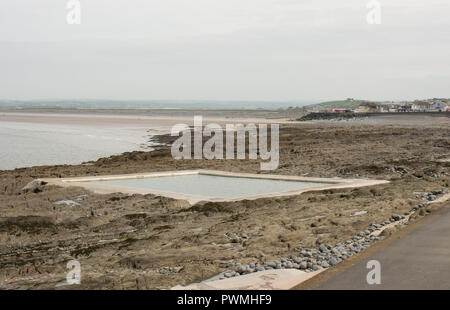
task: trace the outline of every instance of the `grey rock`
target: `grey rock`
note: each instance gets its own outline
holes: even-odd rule
[[[397,214],[392,214],[392,217],[391,218],[395,221],[397,221],[401,219],[401,216]]]
[[[54,203],[56,205],[68,205],[66,206],[73,207],[80,206],[80,203],[76,202],[72,200],[70,200],[64,199],[66,200],[61,200]]]
[[[332,250],[331,248],[331,253],[337,256],[341,254],[340,253],[337,249],[333,248]]]
[[[21,190],[22,193],[30,193],[28,192],[36,193],[40,192],[40,186],[47,184],[47,183],[39,179],[37,179],[30,182],[24,187]]]
[[[331,258],[328,263],[332,266],[336,265],[337,263],[338,265],[338,260],[334,258]]]

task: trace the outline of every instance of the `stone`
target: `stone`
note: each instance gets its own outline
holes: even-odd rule
[[[328,263],[332,266],[336,265],[337,263],[338,265],[338,260],[334,258],[331,258]]]
[[[47,184],[47,183],[39,179],[36,179],[30,182],[24,187],[21,190],[22,193],[30,193],[28,192],[36,193],[40,192],[40,186]]]
[[[324,252],[328,251],[327,247],[323,244],[320,244],[319,249],[319,251]]]
[[[76,202],[72,200],[64,199],[66,200],[61,200],[54,203],[56,205],[66,205],[70,207],[73,207],[80,206],[80,203]]]
[[[392,214],[392,217],[391,218],[395,221],[399,221],[401,218],[401,216],[397,214]]]
[[[331,253],[337,256],[341,254],[340,253],[336,248],[333,248],[331,251]]]
[[[307,267],[307,263],[305,262],[301,262],[299,266],[300,269],[305,270]]]

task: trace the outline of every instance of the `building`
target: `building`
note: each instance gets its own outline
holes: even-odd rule
[[[414,101],[412,104],[412,110],[415,112],[427,112],[431,111],[431,103],[427,101]]]

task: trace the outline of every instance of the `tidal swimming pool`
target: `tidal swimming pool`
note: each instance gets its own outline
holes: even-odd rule
[[[231,201],[275,197],[300,194],[307,191],[366,186],[387,183],[387,181],[381,180],[355,179],[325,178],[317,178],[293,176],[260,174],[239,173],[211,170],[184,170],[178,171],[139,173],[126,175],[92,176],[70,178],[42,179],[50,184],[64,187],[73,186],[83,187],[96,193],[107,194],[119,192],[129,194],[150,194],[188,201],[189,203],[194,204],[200,201]]]
[[[88,182],[94,184],[121,187],[126,187],[152,191],[159,191],[177,193],[186,195],[201,196],[207,199],[237,199],[252,196],[262,195],[310,188],[315,187],[324,186],[324,183],[298,181],[243,177],[223,176],[203,174],[195,174],[191,175],[180,175],[157,177],[113,180],[93,181]]]

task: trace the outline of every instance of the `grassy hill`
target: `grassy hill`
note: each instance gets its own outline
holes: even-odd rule
[[[345,109],[356,108],[360,106],[360,104],[364,101],[360,100],[338,100],[334,101],[329,101],[316,104],[307,106],[307,108],[341,108]]]

